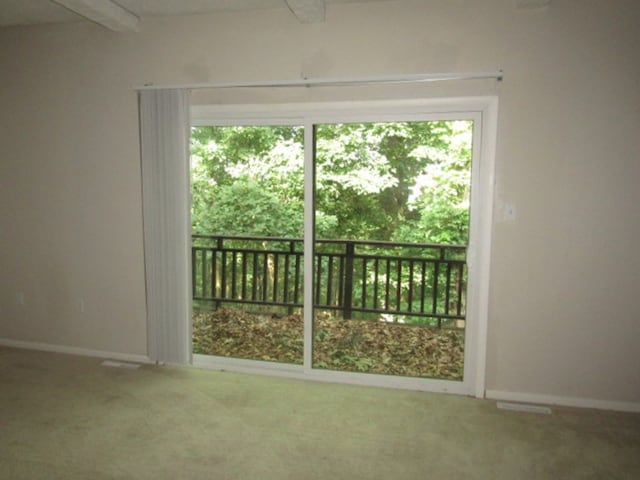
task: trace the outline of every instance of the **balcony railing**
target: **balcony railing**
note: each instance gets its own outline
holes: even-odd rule
[[[466,314],[466,248],[461,246],[350,240],[323,240],[315,240],[313,303],[315,308],[332,312],[346,318],[363,318],[375,316],[394,322],[409,316],[413,323],[459,327],[463,326]],[[290,312],[303,306],[303,239],[288,238],[193,235],[192,258],[192,278],[193,300],[210,303],[217,307],[224,303],[285,307]]]

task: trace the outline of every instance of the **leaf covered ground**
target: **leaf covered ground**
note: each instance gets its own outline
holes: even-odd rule
[[[443,379],[463,380],[464,331],[432,328],[373,321],[351,320],[318,317],[315,321],[313,337],[313,364],[315,368]],[[195,311],[193,317],[193,353],[201,354],[298,364],[303,363],[303,319],[299,314],[282,316],[253,314],[234,309],[219,309],[215,311]]]

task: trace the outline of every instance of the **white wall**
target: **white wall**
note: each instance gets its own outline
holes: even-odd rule
[[[495,391],[640,403],[640,315],[636,309],[640,271],[640,257],[634,243],[640,231],[640,141],[640,60],[640,4],[633,0],[553,0],[550,8],[540,11],[517,11],[512,0],[401,0],[328,7],[326,23],[302,25],[285,9],[167,19],[144,19],[140,33],[116,34],[86,23],[0,29],[0,337],[133,354],[146,354],[137,102],[133,87],[147,83],[170,84],[222,81],[505,69],[504,83],[476,82],[409,90],[367,89],[367,96],[497,94],[500,100],[496,201],[515,204],[517,220],[494,225],[487,388]],[[364,96],[349,89],[340,96]],[[330,93],[297,93],[299,98]],[[24,293],[24,306],[18,303],[18,293]]]

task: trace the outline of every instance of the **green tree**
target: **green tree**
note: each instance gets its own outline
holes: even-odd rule
[[[469,188],[471,122],[432,121],[428,122],[405,122],[319,125],[316,129],[316,175],[317,181],[316,208],[337,218],[335,237],[344,238],[430,242],[447,239],[444,230],[451,229],[449,237],[453,238],[469,218],[464,216],[463,209],[447,209],[451,205],[462,205]],[[425,228],[425,222],[438,222],[439,228]],[[430,202],[436,202],[431,210],[423,208]],[[421,187],[428,182],[432,187],[426,190]],[[440,190],[449,192],[443,196]]]
[[[472,122],[449,122],[451,130],[447,137],[446,148],[423,145],[418,146],[412,153],[416,157],[428,158],[429,162],[415,179],[410,196],[407,201],[408,214],[407,219],[394,233],[393,239],[399,241],[422,242],[441,244],[465,245],[468,243],[472,153],[471,138]]]
[[[466,243],[468,235],[468,215],[471,151],[471,121],[430,121],[417,122],[322,124],[315,127],[316,235],[322,238],[348,238],[440,243]],[[303,211],[303,127],[275,126],[252,126],[248,127],[195,127],[192,136],[192,215],[194,232],[254,235],[301,236]]]
[[[230,235],[302,236],[303,196],[302,128],[297,127],[259,127],[197,127],[192,130],[192,222],[194,233],[213,233]]]

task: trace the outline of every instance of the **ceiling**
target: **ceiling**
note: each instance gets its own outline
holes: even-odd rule
[[[136,30],[138,21],[147,17],[179,15],[188,15],[226,11],[273,9],[287,9],[302,22],[307,23],[324,21],[325,9],[337,4],[377,2],[390,0],[0,0],[0,27],[5,26],[28,25],[85,21],[93,21],[113,30]],[[109,22],[102,21],[106,16]],[[117,25],[113,28],[114,20]]]

